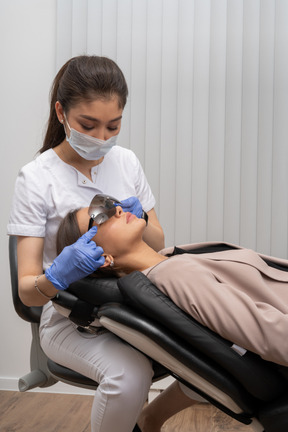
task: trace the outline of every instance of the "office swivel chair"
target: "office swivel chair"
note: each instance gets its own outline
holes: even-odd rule
[[[19,390],[22,392],[38,387],[49,387],[60,381],[75,386],[93,390],[97,388],[98,383],[68,368],[64,367],[49,359],[43,351],[40,345],[39,330],[39,326],[42,307],[27,307],[21,301],[18,294],[17,250],[17,236],[9,236],[9,255],[12,295],[14,307],[19,317],[31,324],[32,338],[30,360],[30,372],[19,379],[18,384]],[[60,306],[62,303],[66,308],[70,310],[71,318],[73,319],[73,313],[71,314],[73,307],[75,316],[74,322],[77,322],[80,327],[83,323],[82,315],[86,316],[89,312],[93,313],[94,306],[92,307],[85,302],[80,301],[68,292],[59,292],[57,300]],[[111,290],[103,292],[103,301],[118,301],[122,298],[119,291],[117,287]],[[166,369],[156,362],[153,362],[153,368],[154,372],[153,381],[156,381],[168,375]]]
[[[119,279],[100,280],[96,278],[86,278],[72,284],[66,292],[59,292],[54,301],[55,308],[78,325],[93,331],[95,324],[103,326],[144,353],[167,370],[170,374],[230,416],[242,423],[251,426],[256,432],[288,432],[288,368],[264,360],[259,356],[250,352],[243,352],[231,343],[203,326],[182,311],[168,298],[164,295],[140,272],[134,272],[129,275]],[[15,268],[12,269],[16,254],[15,249],[15,239],[10,238],[10,254],[12,290],[15,291]],[[58,370],[58,365],[48,360],[47,367],[51,377],[64,381],[68,378]],[[15,307],[19,315],[26,319],[23,309],[18,310],[14,300]],[[29,308],[35,314],[34,308]]]

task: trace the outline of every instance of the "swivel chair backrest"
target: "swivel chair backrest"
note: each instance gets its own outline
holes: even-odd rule
[[[42,309],[42,307],[28,307],[23,304],[19,296],[18,289],[17,245],[17,236],[10,236],[9,241],[9,252],[10,270],[12,294],[14,307],[19,317],[31,324],[32,338],[30,358],[30,363],[31,371],[27,374],[19,379],[18,384],[19,390],[22,392],[38,387],[48,387],[60,381],[79,387],[91,389],[96,389],[99,384],[81,375],[50,360],[45,354],[40,346],[39,333],[39,326]]]

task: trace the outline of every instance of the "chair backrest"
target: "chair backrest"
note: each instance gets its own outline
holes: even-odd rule
[[[263,400],[271,400],[273,396],[277,397],[281,394],[287,393],[287,380],[286,375],[288,368],[264,360],[258,355],[248,351],[243,355],[241,355],[233,349],[233,343],[225,339],[203,326],[175,305],[170,298],[161,293],[142,272],[134,272],[129,275],[125,276],[118,280],[118,285],[126,303],[134,310],[144,314],[152,320],[156,321],[174,333],[183,344],[188,343],[192,353],[195,349],[207,357],[207,362],[211,361],[220,366],[239,382],[249,393],[258,399]]]
[[[29,307],[25,306],[22,302],[19,296],[18,289],[18,278],[17,255],[17,236],[10,236],[9,241],[9,252],[10,272],[12,295],[14,307],[17,313],[22,319],[31,323],[39,323],[42,310],[42,307],[35,307],[37,306]]]

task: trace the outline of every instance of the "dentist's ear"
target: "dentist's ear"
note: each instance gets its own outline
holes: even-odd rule
[[[63,123],[64,117],[64,113],[61,103],[58,101],[56,101],[55,105],[55,109],[57,117],[60,123]]]
[[[107,266],[113,267],[114,265],[114,261],[112,255],[106,254],[104,252],[103,256],[105,259],[105,263],[100,267],[102,268],[109,267]]]

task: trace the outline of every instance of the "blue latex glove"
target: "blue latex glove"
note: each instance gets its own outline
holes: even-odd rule
[[[129,198],[122,201],[121,200],[121,204],[120,204],[124,212],[129,212],[135,215],[139,218],[143,217],[142,216],[143,211],[142,206],[138,198],[133,196]]]
[[[66,290],[71,283],[83,278],[92,273],[105,263],[105,259],[102,255],[104,250],[100,247],[96,246],[95,242],[91,240],[97,232],[97,227],[93,226],[89,231],[82,236],[73,244],[64,248],[62,252],[55,259],[50,267],[45,271],[45,275],[48,280],[52,282],[55,287],[60,290]]]

